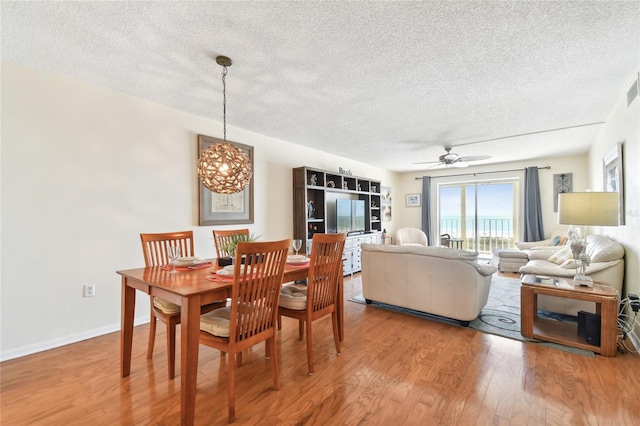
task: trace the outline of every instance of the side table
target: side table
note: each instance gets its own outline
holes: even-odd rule
[[[536,275],[526,274],[521,280],[521,334],[526,337],[552,342],[599,353],[604,356],[615,356],[617,351],[617,324],[618,296],[616,290],[601,283],[595,282],[593,287],[574,286],[572,280],[561,277],[548,277],[550,280],[540,280]],[[537,296],[540,294],[592,302],[596,303],[596,313],[601,315],[601,340],[599,346],[587,343],[586,339],[577,335],[577,324],[561,322],[537,317]],[[550,281],[550,283],[540,282],[541,281]]]

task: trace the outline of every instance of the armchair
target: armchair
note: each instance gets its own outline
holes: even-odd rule
[[[399,228],[396,232],[396,240],[398,245],[414,245],[427,246],[428,244],[426,234],[421,230],[417,228],[409,227]]]

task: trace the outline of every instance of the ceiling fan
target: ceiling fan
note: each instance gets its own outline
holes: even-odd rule
[[[469,166],[468,162],[473,161],[486,160],[492,156],[486,155],[471,156],[461,157],[455,153],[451,153],[452,147],[444,147],[446,153],[439,157],[438,161],[417,162],[412,164],[427,164],[434,163],[430,168],[442,165],[462,168]]]

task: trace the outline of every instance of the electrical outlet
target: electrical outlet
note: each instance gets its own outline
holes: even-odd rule
[[[83,296],[86,297],[93,297],[95,296],[96,286],[95,284],[89,284],[84,286],[84,292]]]

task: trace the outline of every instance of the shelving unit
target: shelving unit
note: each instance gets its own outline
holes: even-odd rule
[[[353,257],[353,249],[359,254],[359,247],[361,242],[380,242],[382,229],[381,218],[381,182],[373,179],[341,174],[329,171],[307,167],[293,168],[293,232],[294,238],[303,240],[302,253],[308,253],[310,248],[313,234],[318,232],[323,233],[330,232],[327,214],[329,210],[327,203],[329,199],[333,200],[337,197],[347,197],[365,201],[365,234],[349,236],[344,253],[350,261],[345,261],[345,274],[359,271],[359,256]]]

